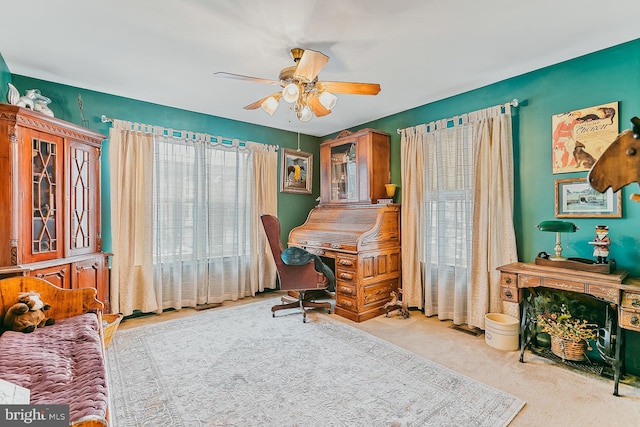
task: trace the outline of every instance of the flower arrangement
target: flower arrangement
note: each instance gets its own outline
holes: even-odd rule
[[[582,320],[573,318],[569,310],[565,304],[561,304],[560,313],[552,313],[547,311],[537,314],[537,321],[544,332],[546,332],[563,340],[572,341],[577,343],[596,338],[598,325],[589,323],[583,319]],[[588,347],[589,351],[593,348]]]

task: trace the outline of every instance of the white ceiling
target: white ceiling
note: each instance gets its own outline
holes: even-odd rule
[[[12,73],[260,125],[318,136],[322,136],[640,37],[640,0],[547,0],[527,1],[505,0],[263,0],[0,0],[0,51]],[[212,73],[221,71],[277,80],[280,69],[293,65],[289,50],[294,47],[318,50],[332,58],[319,75],[319,80],[381,83],[382,91],[376,96],[338,95],[338,103],[330,115],[302,123],[282,105],[272,117],[262,110],[246,111],[243,107],[275,91],[269,84],[215,78]]]

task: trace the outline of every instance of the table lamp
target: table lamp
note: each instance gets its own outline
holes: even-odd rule
[[[575,232],[578,228],[573,223],[565,221],[543,221],[536,226],[540,231],[556,232],[556,240],[554,248],[555,256],[550,256],[549,259],[556,261],[566,260],[568,258],[562,257],[562,250],[560,233],[565,232]]]

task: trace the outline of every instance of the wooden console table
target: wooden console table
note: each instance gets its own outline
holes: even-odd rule
[[[626,270],[617,270],[610,274],[596,273],[529,263],[516,262],[496,268],[500,271],[501,299],[505,301],[522,303],[522,309],[520,331],[520,362],[524,362],[524,352],[531,344],[532,334],[531,313],[532,307],[524,296],[525,291],[540,287],[556,289],[590,295],[609,304],[616,308],[617,316],[615,323],[616,334],[614,355],[608,355],[614,371],[614,395],[618,397],[618,387],[623,356],[621,352],[623,346],[624,336],[623,329],[640,331],[640,278],[630,278]]]

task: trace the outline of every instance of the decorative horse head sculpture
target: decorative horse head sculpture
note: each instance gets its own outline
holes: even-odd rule
[[[633,129],[622,132],[610,146],[603,153],[591,169],[588,176],[588,180],[592,188],[600,192],[605,192],[610,186],[614,192],[627,185],[633,182],[640,183],[640,118],[634,117],[630,120],[633,125]],[[640,202],[640,194],[634,194],[630,198]]]

